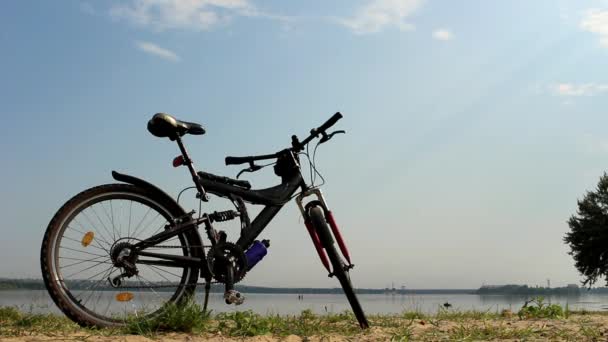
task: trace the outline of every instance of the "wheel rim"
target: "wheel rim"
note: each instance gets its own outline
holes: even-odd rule
[[[137,264],[138,274],[124,278],[120,288],[112,288],[107,278],[112,279],[124,272],[125,268],[115,266],[112,254],[117,255],[123,247],[162,231],[172,217],[168,210],[150,199],[137,194],[124,192],[112,192],[93,196],[72,209],[59,224],[59,229],[51,245],[51,280],[57,283],[61,295],[71,303],[72,307],[91,321],[101,321],[108,325],[120,324],[131,318],[152,316],[159,313],[167,303],[176,302],[182,299],[187,289],[187,281],[193,272],[192,268],[175,268],[150,265]],[[157,246],[152,247],[147,250],[168,254],[191,255],[189,243],[184,237],[174,237]],[[183,246],[186,248],[161,248],[163,247]]]

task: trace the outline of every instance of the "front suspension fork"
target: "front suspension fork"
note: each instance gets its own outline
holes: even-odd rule
[[[332,212],[328,208],[321,192],[319,189],[311,189],[299,195],[296,199],[296,201],[305,220],[305,224],[320,259],[323,264],[330,274],[331,276],[331,272],[328,259],[327,254],[322,245],[320,239],[309,218],[306,210],[302,203],[303,198],[312,195],[316,195],[318,204],[319,203],[324,211],[324,215],[331,229],[333,235],[338,244],[340,251],[348,263],[348,268],[352,268],[354,265],[352,264],[350,254],[338,227]]]

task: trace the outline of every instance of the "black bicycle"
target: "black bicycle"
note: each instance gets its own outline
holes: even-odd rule
[[[200,204],[208,199],[208,193],[230,200],[236,209],[210,213],[187,212],[171,197],[154,185],[139,178],[113,171],[112,176],[118,183],[97,186],[81,192],[63,205],[50,221],[42,242],[41,257],[42,274],[47,288],[56,305],[71,319],[83,326],[121,326],[129,319],[153,317],[160,314],[170,305],[180,304],[192,297],[200,277],[204,279],[205,291],[204,307],[206,311],[211,283],[225,283],[224,298],[227,304],[241,304],[245,297],[233,288],[265,254],[269,242],[255,240],[267,225],[287,202],[295,198],[319,257],[330,276],[338,279],[361,328],[368,328],[369,324],[351,284],[348,271],[353,267],[349,253],[334,218],[314,180],[318,173],[314,164],[314,154],[318,146],[342,131],[326,132],[343,116],[338,112],[302,141],[292,135],[291,147],[273,154],[243,157],[225,157],[226,165],[250,164],[234,179],[196,171],[181,139],[185,134],[202,135],[206,130],[199,124],[177,120],[168,114],[158,113],[148,123],[148,130],[157,137],[166,137],[178,144],[182,154],[173,160],[174,167],[186,166],[191,174]],[[281,178],[281,185],[253,191],[248,181],[237,179],[242,172],[254,172],[273,164],[275,174]],[[240,219],[240,236],[236,242],[228,242],[226,233],[215,229],[212,223]],[[302,175],[300,160],[302,155],[308,158],[312,185],[307,185]],[[245,202],[265,206],[251,222]],[[310,159],[308,145],[314,138],[320,138]],[[209,244],[204,244],[197,228],[203,226]],[[267,165],[259,165],[254,162],[269,159],[277,161]],[[336,249],[336,242],[342,255]]]

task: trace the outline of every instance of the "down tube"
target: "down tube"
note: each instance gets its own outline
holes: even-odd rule
[[[241,235],[236,244],[244,250],[246,250],[254,241],[274,217],[280,210],[284,205],[279,205],[277,206],[265,206],[263,210],[257,215],[249,227],[244,230]]]

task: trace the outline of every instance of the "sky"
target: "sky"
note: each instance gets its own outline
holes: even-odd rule
[[[407,0],[318,1],[204,0],[176,1],[150,0],[108,1],[0,1],[0,154],[4,160],[0,169],[0,277],[40,277],[39,254],[42,237],[50,219],[63,203],[80,191],[99,184],[112,183],[112,169],[149,180],[173,196],[192,183],[185,169],[174,169],[170,162],[179,153],[175,143],[149,135],[145,125],[155,112],[168,112],[183,120],[202,123],[208,131],[204,136],[186,136],[185,143],[200,170],[233,177],[241,168],[223,165],[223,157],[272,153],[288,146],[293,133],[302,137],[339,110],[345,117],[334,127],[348,131],[318,148],[317,166],[325,178],[324,194],[340,225],[356,266],[351,275],[356,287],[383,288],[392,284],[409,288],[476,288],[484,284],[517,284],[561,286],[581,281],[563,239],[578,199],[594,187],[605,170],[608,153],[607,117],[608,73],[604,72],[608,55],[608,1],[566,0],[459,1]],[[335,287],[320,264],[294,202],[288,204],[260,236],[272,240],[268,256],[244,279],[245,284],[262,286]],[[269,168],[247,177],[257,189],[279,183]],[[186,209],[198,209],[191,193],[183,203]],[[236,242],[238,231],[229,229],[229,240]]]

